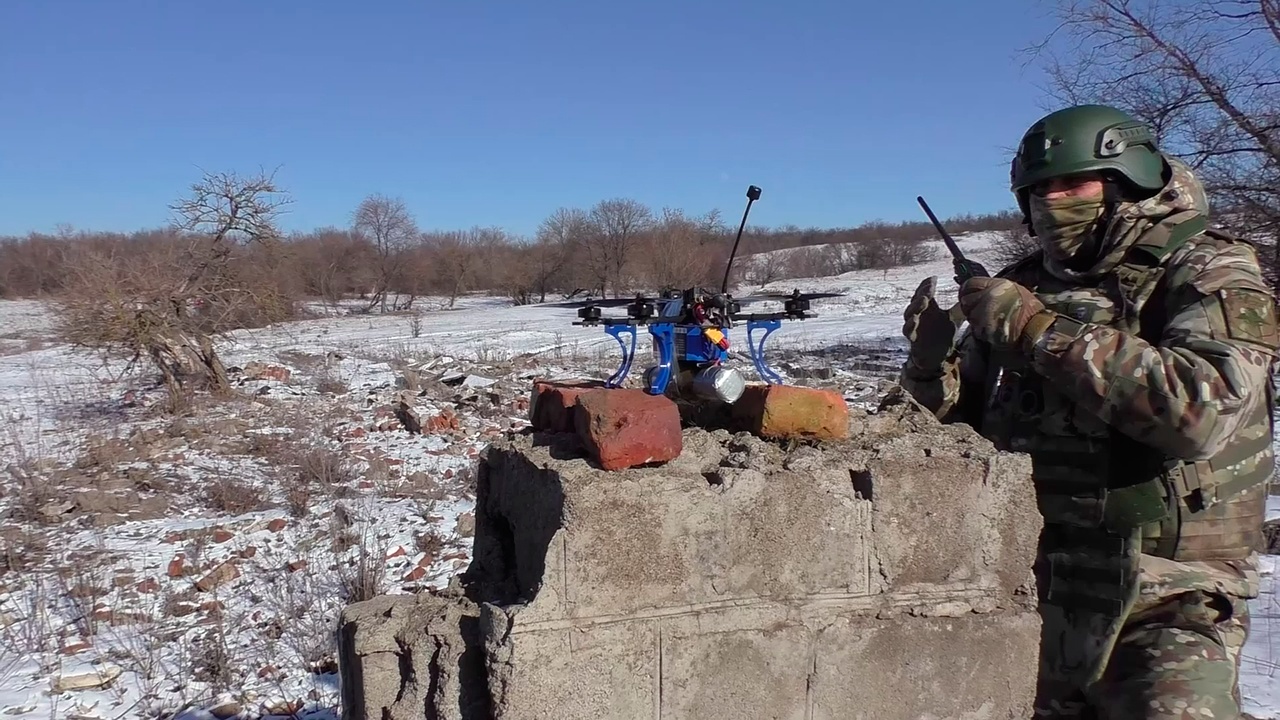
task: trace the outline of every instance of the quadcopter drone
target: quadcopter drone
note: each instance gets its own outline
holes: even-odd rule
[[[763,346],[769,335],[780,328],[783,320],[802,320],[817,316],[809,312],[810,300],[838,296],[842,293],[768,293],[735,300],[727,291],[730,270],[752,203],[760,197],[761,189],[753,185],[747,189],[748,202],[725,271],[720,292],[697,288],[664,291],[659,298],[650,298],[641,293],[630,299],[588,301],[578,310],[575,325],[602,326],[620,345],[622,352],[621,366],[606,380],[606,387],[619,387],[629,375],[635,355],[638,327],[647,326],[658,355],[658,364],[644,370],[646,392],[656,395],[664,394],[674,376],[679,390],[689,389],[697,395],[730,403],[736,402],[745,389],[745,381],[735,369],[726,366],[729,356],[728,330],[737,322],[745,322],[750,355],[758,375],[769,385],[783,385],[783,379],[764,362]],[[783,300],[783,311],[746,314],[741,312],[741,302]],[[603,317],[601,307],[624,305],[626,317]],[[580,302],[562,304],[571,306],[584,304]],[[753,336],[762,331],[758,340]]]

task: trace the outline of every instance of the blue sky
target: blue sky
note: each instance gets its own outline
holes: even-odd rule
[[[736,225],[748,183],[764,188],[752,224],[836,227],[872,220],[924,219],[913,198],[922,193],[941,216],[1008,208],[1007,151],[1044,109],[1039,69],[1022,67],[1017,51],[1050,29],[1044,10],[1024,0],[917,1],[913,2],[657,0],[642,3],[595,0],[352,1],[4,0],[0,5],[0,235],[52,230],[60,222],[81,229],[126,230],[159,226],[201,171],[273,169],[294,200],[284,227],[346,226],[358,201],[375,191],[404,198],[423,229],[495,225],[528,235],[551,210],[621,196],[698,213],[717,207]]]

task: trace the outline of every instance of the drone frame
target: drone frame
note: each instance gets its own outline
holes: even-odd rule
[[[750,184],[746,194],[748,199],[726,267],[719,295],[727,300],[726,325],[681,322],[689,298],[689,291],[667,291],[657,300],[638,295],[627,307],[627,316],[620,318],[602,317],[599,304],[589,303],[578,311],[579,320],[573,324],[587,326],[604,325],[606,332],[618,342],[623,355],[621,365],[606,381],[606,387],[618,388],[630,373],[636,349],[638,326],[647,326],[659,356],[659,363],[652,368],[652,376],[646,378],[649,394],[663,394],[669,384],[679,345],[683,355],[679,360],[718,367],[728,359],[728,349],[708,340],[703,331],[714,328],[727,337],[729,328],[736,322],[746,322],[748,350],[757,373],[768,385],[784,385],[782,377],[767,364],[764,358],[764,345],[770,334],[780,329],[783,320],[802,320],[817,316],[809,311],[809,298],[835,296],[839,293],[801,294],[798,289],[788,295],[771,294],[765,297],[784,300],[783,312],[740,314],[740,305],[727,291],[730,272],[752,204],[761,197],[761,188]],[[758,331],[763,333],[757,341],[754,334]],[[683,342],[678,344],[677,335],[683,335]],[[623,338],[624,334],[630,336],[629,344]],[[663,302],[660,313],[656,302]]]
[[[676,335],[684,335],[682,360],[699,364],[719,365],[728,360],[728,350],[706,339],[703,330],[713,328],[725,334],[734,322],[745,322],[749,355],[759,376],[769,385],[784,385],[784,379],[769,366],[764,357],[764,346],[770,334],[781,328],[782,320],[803,320],[817,316],[809,311],[809,300],[798,296],[798,290],[795,297],[788,297],[782,312],[744,314],[732,311],[728,314],[729,326],[712,325],[702,326],[678,321],[685,304],[683,298],[663,298],[663,312],[655,314],[655,300],[639,297],[628,306],[628,317],[602,317],[599,306],[592,304],[579,309],[578,314],[581,319],[573,324],[584,326],[604,325],[606,332],[618,342],[622,353],[621,366],[605,381],[606,387],[618,388],[630,374],[638,340],[638,327],[647,326],[659,357],[652,376],[647,378],[649,394],[663,394],[670,381],[677,354]],[[731,307],[736,310],[739,306],[735,300]],[[758,340],[754,337],[757,332],[762,332]],[[629,342],[622,337],[629,336]]]

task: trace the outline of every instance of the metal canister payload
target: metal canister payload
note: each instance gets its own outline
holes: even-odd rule
[[[722,401],[731,404],[737,401],[742,395],[745,389],[745,381],[743,377],[737,370],[720,366],[711,366],[700,371],[693,379],[692,388],[695,393],[703,398]]]

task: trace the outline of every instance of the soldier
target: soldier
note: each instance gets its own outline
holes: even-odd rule
[[[1267,489],[1274,466],[1271,374],[1278,343],[1276,307],[1252,245],[1207,225],[1208,205],[1203,188],[1187,165],[1161,153],[1147,127],[1117,109],[1088,104],[1045,116],[1026,131],[1011,166],[1011,188],[1040,249],[992,277],[967,280],[958,299],[969,329],[955,342],[956,321],[932,298],[935,277],[923,282],[903,315],[910,353],[901,373],[901,385],[945,422],[967,422],[1002,449],[1029,454],[1044,527],[1035,571],[1044,630],[1036,717],[1136,718],[1237,718],[1239,654],[1248,631],[1247,601],[1260,591],[1256,562]]]

